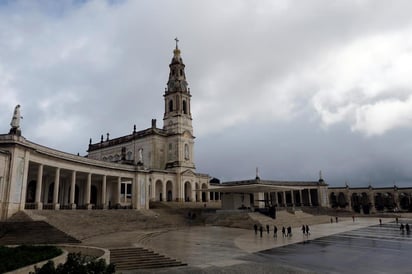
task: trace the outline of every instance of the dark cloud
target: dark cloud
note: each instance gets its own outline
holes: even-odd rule
[[[7,133],[14,105],[21,104],[24,118],[22,125],[25,137],[38,143],[69,152],[85,154],[89,138],[96,140],[108,132],[114,137],[130,133],[135,123],[139,129],[148,128],[153,117],[161,127],[163,111],[163,92],[166,85],[175,36],[179,36],[189,84],[193,96],[192,107],[196,140],[196,161],[198,170],[226,180],[254,177],[256,165],[260,168],[261,177],[271,179],[316,180],[320,169],[331,185],[343,185],[347,180],[350,185],[411,183],[412,172],[408,169],[412,150],[409,139],[412,129],[412,82],[409,74],[412,63],[412,20],[410,16],[411,5],[408,0],[389,4],[385,1],[284,1],[210,1],[205,2],[181,1],[24,1],[0,3],[0,130]]]

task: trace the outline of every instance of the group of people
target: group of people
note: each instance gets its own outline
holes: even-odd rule
[[[291,237],[292,235],[292,227],[290,226],[287,227],[283,226],[281,230],[282,232],[282,237]],[[254,224],[254,227],[255,235],[257,235],[259,230],[260,234],[260,238],[261,237],[263,236],[263,232],[264,230],[262,225],[258,226],[257,224]],[[303,234],[308,236],[310,234],[309,231],[309,226],[307,225],[302,225],[302,228]],[[276,238],[277,238],[278,229],[276,225],[274,225],[273,230],[273,237]],[[266,228],[267,235],[268,234],[270,234],[270,227],[267,223]]]
[[[309,236],[310,234],[309,230],[309,226],[307,225],[302,225],[302,228],[301,228],[303,235]]]

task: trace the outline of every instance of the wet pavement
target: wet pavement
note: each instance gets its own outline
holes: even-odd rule
[[[401,232],[398,225],[394,222],[381,225],[376,225],[330,236],[320,238],[282,247],[260,252],[252,255],[243,259],[254,262],[261,262],[265,263],[268,261],[286,266],[288,265],[319,273],[411,273],[412,238],[411,233]],[[408,222],[412,223],[410,219]]]
[[[379,225],[379,218],[357,218],[354,223],[351,218],[342,218],[339,223],[320,224],[311,226],[311,236],[304,236],[299,228],[294,228],[292,237],[284,238],[278,231],[278,238],[273,238],[273,230],[268,235],[265,231],[262,236],[254,233],[253,229],[248,230],[219,227],[195,227],[183,229],[165,231],[146,238],[144,243],[131,242],[131,246],[146,246],[160,253],[180,260],[188,264],[187,267],[151,270],[134,272],[128,271],[123,273],[261,273],[411,273],[412,236],[406,232],[402,233],[393,219],[382,219],[383,223]],[[411,225],[412,220],[407,220]]]

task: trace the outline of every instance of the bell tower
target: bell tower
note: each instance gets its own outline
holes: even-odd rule
[[[191,107],[191,96],[186,79],[185,68],[178,45],[179,40],[176,37],[176,46],[173,52],[173,57],[169,66],[170,71],[168,80],[164,95],[165,109],[163,121],[164,121],[163,129],[167,132],[168,136],[167,152],[167,161],[166,168],[177,168],[181,171],[189,169],[194,171],[195,167],[193,160],[193,154],[194,140],[192,124]]]
[[[173,52],[173,57],[169,66],[170,70],[169,77],[165,91],[164,97],[165,101],[164,128],[168,133],[176,133],[181,134],[186,131],[187,131],[193,134],[191,110],[191,106],[190,102],[191,98],[190,90],[187,83],[185,73],[185,66],[182,59],[180,50],[178,47],[178,40],[176,37],[176,47]]]

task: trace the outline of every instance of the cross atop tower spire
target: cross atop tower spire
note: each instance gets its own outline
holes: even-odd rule
[[[177,37],[174,39],[176,42],[176,49],[178,49],[178,45],[179,39]]]

